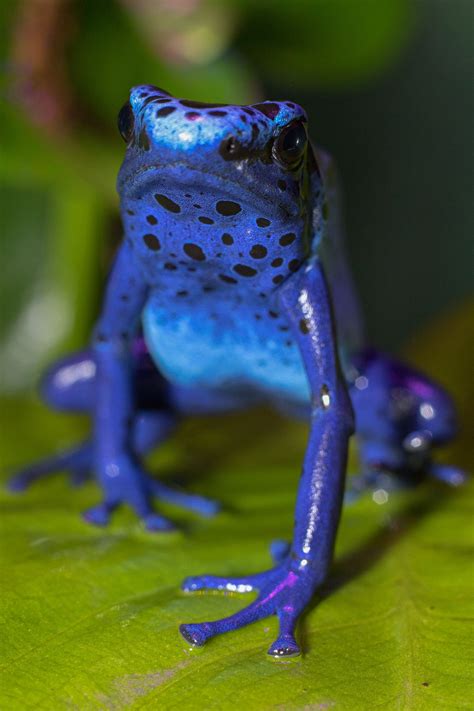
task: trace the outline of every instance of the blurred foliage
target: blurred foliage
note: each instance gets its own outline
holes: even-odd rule
[[[260,411],[223,417],[187,421],[176,437],[153,457],[152,466],[163,476],[224,502],[224,511],[212,520],[203,520],[163,506],[167,513],[184,526],[183,532],[153,535],[143,532],[130,512],[119,511],[107,531],[91,527],[80,520],[80,511],[96,502],[99,492],[93,483],[72,492],[63,474],[18,495],[1,493],[1,563],[9,573],[2,578],[0,618],[6,620],[0,640],[2,708],[157,709],[334,709],[346,711],[373,709],[431,711],[472,708],[472,602],[473,484],[456,491],[429,480],[415,491],[393,495],[385,505],[376,505],[369,495],[344,509],[332,574],[322,595],[305,614],[298,631],[305,652],[302,658],[286,662],[268,660],[265,653],[278,628],[274,617],[211,641],[204,649],[191,650],[178,634],[179,623],[219,618],[235,612],[251,598],[232,595],[183,595],[178,588],[184,576],[209,572],[225,575],[245,574],[268,567],[270,540],[290,536],[298,472],[307,434],[305,426]],[[5,433],[0,456],[11,467],[81,437],[84,428],[76,420],[50,413],[29,400],[2,401],[0,427]],[[472,382],[468,351],[472,311],[464,311],[420,336],[410,349],[414,361],[422,361],[434,376],[445,379],[460,402],[463,421],[472,422]],[[467,431],[444,457],[463,466],[470,465],[472,443]]]
[[[155,83],[178,95],[209,101],[250,102],[262,98],[260,82],[266,78],[304,87],[352,85],[385,70],[405,46],[413,27],[413,12],[409,0],[365,0],[360,4],[347,0],[307,0],[250,2],[246,0],[132,0],[15,0],[0,4],[0,35],[4,49],[4,98],[0,118],[3,128],[0,169],[1,253],[5,277],[1,284],[0,363],[3,390],[11,391],[29,387],[52,352],[84,343],[96,312],[98,293],[119,234],[116,221],[117,201],[113,186],[124,149],[115,131],[115,117],[131,86],[138,83]]]
[[[357,2],[345,0],[301,0],[295,3],[284,0],[261,0],[257,3],[246,0],[242,0],[246,19],[239,44],[246,54],[274,84],[276,79],[288,86],[325,88],[346,87],[374,77],[389,67],[405,46],[412,33],[415,16],[414,3],[397,0],[364,0]]]

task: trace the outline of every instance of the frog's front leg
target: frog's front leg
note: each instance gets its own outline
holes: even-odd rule
[[[148,288],[136,263],[131,245],[126,240],[121,247],[108,283],[103,309],[94,333],[92,356],[96,366],[95,401],[92,409],[93,417],[93,460],[95,473],[104,495],[103,502],[85,512],[85,519],[100,525],[106,524],[112,511],[122,504],[128,504],[143,521],[149,530],[167,530],[173,528],[171,522],[155,512],[152,505],[154,497],[209,515],[216,512],[218,504],[199,496],[175,491],[149,477],[143,469],[133,449],[132,426],[136,413],[133,388],[131,347],[148,293]]]
[[[28,488],[33,484],[59,472],[68,472],[73,486],[79,486],[83,484],[91,477],[94,467],[94,447],[91,439],[87,439],[80,444],[35,462],[18,471],[8,482],[8,487],[11,491],[20,492]],[[136,455],[142,457],[148,454],[153,448],[157,447],[168,439],[176,425],[177,414],[171,411],[150,411],[138,412],[134,420],[131,433],[133,450]]]
[[[238,592],[259,591],[256,600],[236,614],[218,621],[182,625],[180,629],[184,637],[193,644],[201,645],[215,635],[235,629],[254,621],[272,615],[279,617],[279,636],[269,650],[269,654],[279,657],[299,654],[299,648],[295,638],[295,627],[299,617],[317,589],[325,580],[330,565],[340,514],[346,467],[348,440],[353,430],[353,414],[345,383],[340,371],[329,295],[321,264],[317,262],[293,275],[281,289],[281,303],[290,321],[301,352],[311,390],[311,428],[297,498],[294,535],[290,551],[275,567],[263,573],[241,578],[228,578],[205,576],[189,578],[183,584],[184,590],[189,592],[206,589],[214,589]]]

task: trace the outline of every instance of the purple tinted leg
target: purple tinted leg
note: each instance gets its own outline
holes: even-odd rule
[[[258,590],[259,594],[256,600],[246,607],[229,617],[214,621],[180,625],[180,632],[187,641],[196,646],[202,646],[211,638],[217,635],[236,630],[251,623],[274,614],[278,615],[280,631],[279,636],[269,648],[268,654],[278,657],[297,656],[301,651],[295,639],[295,629],[300,615],[312,595],[308,589],[304,592],[298,590],[299,585],[298,576],[283,566],[279,566],[273,569],[257,575],[237,578],[224,578],[209,576],[187,579],[183,585],[185,591],[193,592],[199,590],[217,590],[231,592],[245,593]]]
[[[170,437],[177,424],[176,403],[170,399],[171,388],[153,366],[147,353],[142,349],[136,356],[134,380],[137,393],[138,406],[158,408],[137,413],[133,421],[131,441],[134,454],[141,458]],[[46,373],[42,380],[41,391],[43,398],[52,408],[69,412],[89,412],[92,408],[96,383],[96,364],[90,351],[84,351],[62,359]],[[126,501],[144,521],[149,530],[165,530],[173,526],[162,517],[152,511],[151,502],[156,498],[206,516],[211,516],[219,510],[219,503],[204,497],[176,490],[149,477],[144,472],[138,473],[134,481],[130,481],[127,487],[128,497]],[[56,472],[66,470],[70,472],[73,483],[78,484],[86,480],[94,469],[92,444],[88,441],[79,446],[45,459],[26,468],[12,478],[10,488],[14,491],[21,491],[35,482]],[[212,411],[228,407],[228,398],[219,400],[216,394],[194,389],[186,397],[186,389],[180,389],[175,399],[191,412],[198,406]],[[102,503],[88,510],[84,517],[87,521],[99,525],[106,525],[113,511],[122,502],[109,493]]]
[[[189,592],[206,589],[213,589],[240,592],[258,591],[257,599],[234,615],[220,620],[181,625],[180,632],[190,643],[202,646],[213,636],[234,630],[270,615],[278,615],[280,634],[268,651],[276,658],[292,656],[300,652],[295,637],[295,628],[299,617],[315,592],[327,576],[340,514],[344,484],[348,440],[353,428],[352,409],[339,366],[327,286],[321,265],[315,264],[297,273],[282,286],[282,305],[292,325],[294,335],[299,345],[311,389],[312,398],[311,429],[297,496],[294,534],[290,552],[281,542],[273,546],[273,555],[280,562],[272,569],[253,576],[235,578],[204,576],[189,578],[184,583],[184,589]]]

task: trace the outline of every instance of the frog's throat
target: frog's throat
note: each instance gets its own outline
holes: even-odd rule
[[[227,186],[227,193],[241,198],[244,191],[253,201],[257,200],[274,206],[274,196],[265,194],[260,183],[246,179],[240,171],[237,179],[227,174],[195,166],[183,160],[170,162],[160,163],[155,161],[147,165],[125,167],[121,169],[117,183],[118,191],[123,200],[136,198],[142,194],[146,188],[147,181],[151,182],[150,189],[156,189],[156,173],[162,171],[178,170],[182,168],[182,178],[178,181],[175,177],[175,183],[180,182],[183,188],[195,187],[199,180],[195,176],[201,176],[201,182],[206,185],[211,178],[222,188]],[[284,214],[285,218],[292,218],[297,216],[300,211],[295,200],[286,202],[280,201],[279,206]]]

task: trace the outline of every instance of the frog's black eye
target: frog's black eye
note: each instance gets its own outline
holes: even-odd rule
[[[134,114],[130,102],[126,102],[123,106],[119,112],[117,120],[118,129],[122,137],[126,143],[130,143],[133,136],[134,130]]]
[[[294,167],[300,160],[305,152],[308,140],[305,123],[301,121],[295,120],[283,128],[274,142],[272,152],[276,161],[286,167]]]

